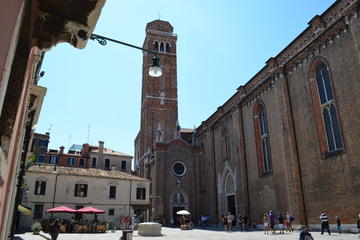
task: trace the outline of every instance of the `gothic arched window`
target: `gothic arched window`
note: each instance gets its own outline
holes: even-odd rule
[[[160,52],[164,52],[164,43],[162,41],[160,44]]]
[[[221,149],[223,160],[226,160],[230,158],[230,141],[229,137],[228,130],[224,127],[221,132]]]
[[[262,175],[266,174],[270,172],[272,168],[271,163],[271,157],[269,137],[267,123],[266,111],[264,105],[261,103],[259,103],[255,106],[254,117],[255,136],[259,170],[259,174]]]
[[[185,199],[182,193],[178,192],[174,195],[173,199],[173,203],[182,204],[186,203],[185,202]]]
[[[231,194],[235,192],[234,183],[232,176],[231,177],[230,172],[227,176],[225,184],[225,193],[227,194]]]
[[[165,52],[169,53],[170,51],[170,45],[171,44],[167,43],[166,44]]]
[[[314,105],[315,114],[315,118],[317,123],[318,133],[320,142],[320,146],[323,157],[328,157],[343,152],[343,144],[341,130],[339,121],[338,117],[337,108],[335,101],[335,96],[333,90],[330,73],[328,65],[324,63],[324,61],[318,59],[315,60],[310,69],[311,73],[310,84]]]
[[[155,41],[154,47],[155,51],[158,51],[159,49],[159,45],[158,41]]]

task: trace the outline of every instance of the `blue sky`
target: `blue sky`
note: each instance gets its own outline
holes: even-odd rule
[[[191,128],[198,126],[229,98],[233,95],[238,87],[244,84],[261,69],[270,57],[275,56],[306,28],[312,17],[324,12],[335,0],[310,1],[266,0],[159,0],[148,1],[144,0],[107,0],[94,32],[103,35],[136,45],[141,46],[145,37],[145,24],[159,18],[171,23],[178,38],[177,42],[179,119],[181,127]],[[140,111],[142,52],[125,46],[110,43],[106,46],[102,46],[90,40],[85,49],[80,50],[64,43],[58,45],[46,54],[42,69],[46,74],[38,83],[48,89],[36,131],[42,133],[51,130],[50,148],[56,149],[63,144],[67,149],[72,143],[81,144],[88,142],[88,135],[91,144],[97,144],[98,140],[104,140],[106,147],[133,155],[133,143],[140,127]]]

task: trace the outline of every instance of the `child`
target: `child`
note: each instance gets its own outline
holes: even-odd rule
[[[336,216],[337,230],[339,233],[339,234],[343,233],[341,231],[341,222],[338,216]]]
[[[284,219],[280,213],[278,219],[279,224],[279,228],[280,234],[283,233],[284,235]]]
[[[285,220],[285,225],[287,233],[288,232],[290,232],[289,226],[289,222],[287,218]]]
[[[269,232],[269,218],[267,213],[265,213],[263,219],[264,230],[264,234],[268,234]]]

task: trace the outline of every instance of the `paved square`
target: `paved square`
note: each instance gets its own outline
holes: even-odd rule
[[[283,234],[276,234],[264,235],[262,231],[252,232],[229,232],[195,229],[187,231],[183,231],[179,229],[171,228],[162,228],[162,232],[163,236],[155,237],[143,237],[138,235],[136,230],[132,239],[137,240],[184,240],[206,240],[210,239],[229,240],[277,240],[299,240],[299,232]],[[102,234],[60,234],[57,240],[119,240],[122,234],[121,230],[114,233],[109,232]],[[342,234],[334,233],[330,236],[326,234],[322,235],[318,232],[313,232],[312,234],[315,240],[358,240],[357,235],[353,234]],[[16,235],[25,240],[44,240],[43,237],[29,233],[18,235]],[[45,234],[43,235],[50,237],[49,235]]]

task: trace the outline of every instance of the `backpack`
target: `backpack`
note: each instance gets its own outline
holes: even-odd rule
[[[292,221],[294,221],[295,220],[293,216],[291,214],[290,219]]]

